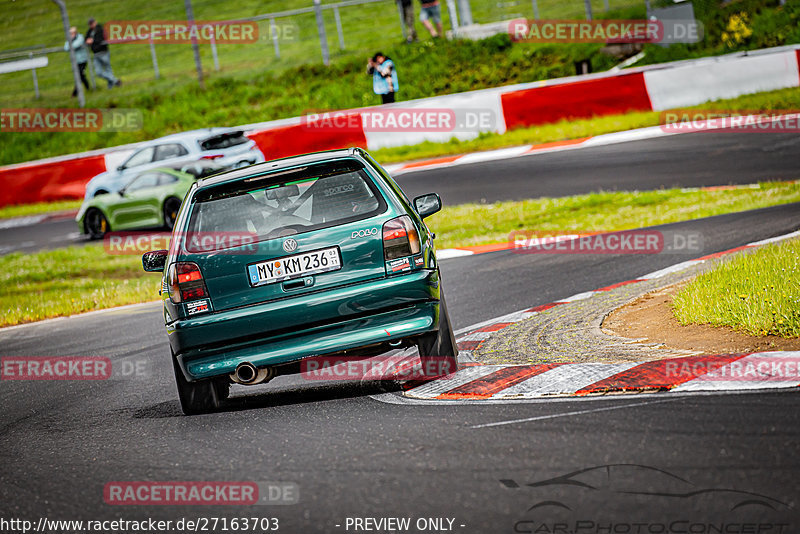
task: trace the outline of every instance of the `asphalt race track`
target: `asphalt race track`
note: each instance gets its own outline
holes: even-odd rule
[[[606,190],[646,190],[675,187],[692,187],[755,183],[759,181],[800,179],[800,168],[795,163],[800,154],[800,138],[794,134],[708,131],[618,144],[547,153],[490,162],[412,172],[400,175],[397,180],[410,197],[436,190],[446,205],[504,200],[517,200],[545,196],[564,196]],[[19,250],[30,251],[85,242],[77,233],[77,227],[72,219],[58,219],[25,227],[25,231],[0,225],[0,255]],[[491,187],[487,187],[487,179],[491,180]]]
[[[800,532],[800,398],[796,391],[706,395],[638,395],[496,404],[422,404],[402,399],[395,384],[310,382],[300,377],[280,377],[266,386],[236,387],[222,412],[194,417],[181,416],[158,304],[149,304],[0,331],[2,356],[105,356],[132,373],[99,382],[5,381],[0,384],[0,516],[27,519],[153,519],[261,517],[279,518],[279,532],[356,532],[352,518],[411,517],[409,532],[517,533],[698,532]],[[494,162],[490,200],[583,192],[600,188],[619,189],[747,183],[769,178],[798,178],[795,161],[800,141],[781,136],[756,135],[702,133],[707,136],[703,150],[691,144],[691,135]],[[503,314],[636,277],[685,260],[800,229],[800,205],[796,204],[675,224],[667,228],[701,232],[702,252],[626,256],[528,255],[505,251],[444,260],[441,265],[453,321],[459,329]],[[111,481],[195,481],[288,481],[300,487],[298,504],[274,506],[112,506],[104,503],[103,487]],[[437,189],[449,203],[483,198],[475,187],[489,169],[466,167],[411,173],[400,178],[410,195]],[[419,518],[447,518],[443,528],[415,527]]]

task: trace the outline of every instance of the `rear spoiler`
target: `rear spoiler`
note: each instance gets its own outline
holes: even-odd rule
[[[213,139],[221,139],[233,137],[237,137],[244,136],[244,130],[232,130],[230,131],[224,132],[212,135],[208,137],[201,139],[199,143],[203,143]]]

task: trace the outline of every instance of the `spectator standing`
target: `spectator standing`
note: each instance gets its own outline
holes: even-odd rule
[[[443,35],[443,28],[441,16],[441,10],[439,0],[421,0],[420,20],[430,33],[433,38],[437,38]],[[435,24],[436,29],[433,28]]]
[[[70,37],[70,41],[65,42],[64,46],[64,50],[68,52],[70,47],[73,49],[81,81],[86,89],[89,90],[89,84],[85,74],[88,62],[88,52],[83,35],[79,34],[76,27],[72,26],[69,31]],[[72,93],[72,97],[76,97],[78,89],[76,84]]]
[[[89,28],[86,34],[85,43],[90,46],[93,53],[95,70],[96,74],[108,82],[108,88],[121,85],[121,81],[114,76],[111,66],[109,49],[102,26],[96,22],[95,18],[90,18],[88,22]]]
[[[401,9],[403,16],[403,21],[406,28],[406,41],[409,43],[417,41],[417,37],[415,25],[413,4],[412,0],[400,0]]]
[[[374,92],[382,97],[382,103],[385,104],[395,102],[395,93],[399,90],[399,85],[396,70],[393,61],[381,52],[377,52],[369,61],[367,67],[367,73],[373,75],[373,88]]]

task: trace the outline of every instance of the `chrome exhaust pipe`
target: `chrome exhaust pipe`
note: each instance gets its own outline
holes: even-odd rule
[[[230,374],[231,380],[235,383],[243,385],[254,385],[268,381],[275,377],[275,372],[271,367],[259,369],[249,362],[243,362],[238,365],[233,373]]]

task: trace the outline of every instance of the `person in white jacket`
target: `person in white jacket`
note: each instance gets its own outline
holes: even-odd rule
[[[65,42],[64,46],[64,50],[68,52],[70,45],[74,51],[81,81],[86,89],[89,90],[89,84],[85,73],[89,59],[88,52],[83,35],[79,34],[76,27],[72,26],[69,31],[70,33],[70,41]],[[75,86],[71,97],[77,97],[77,86]]]

